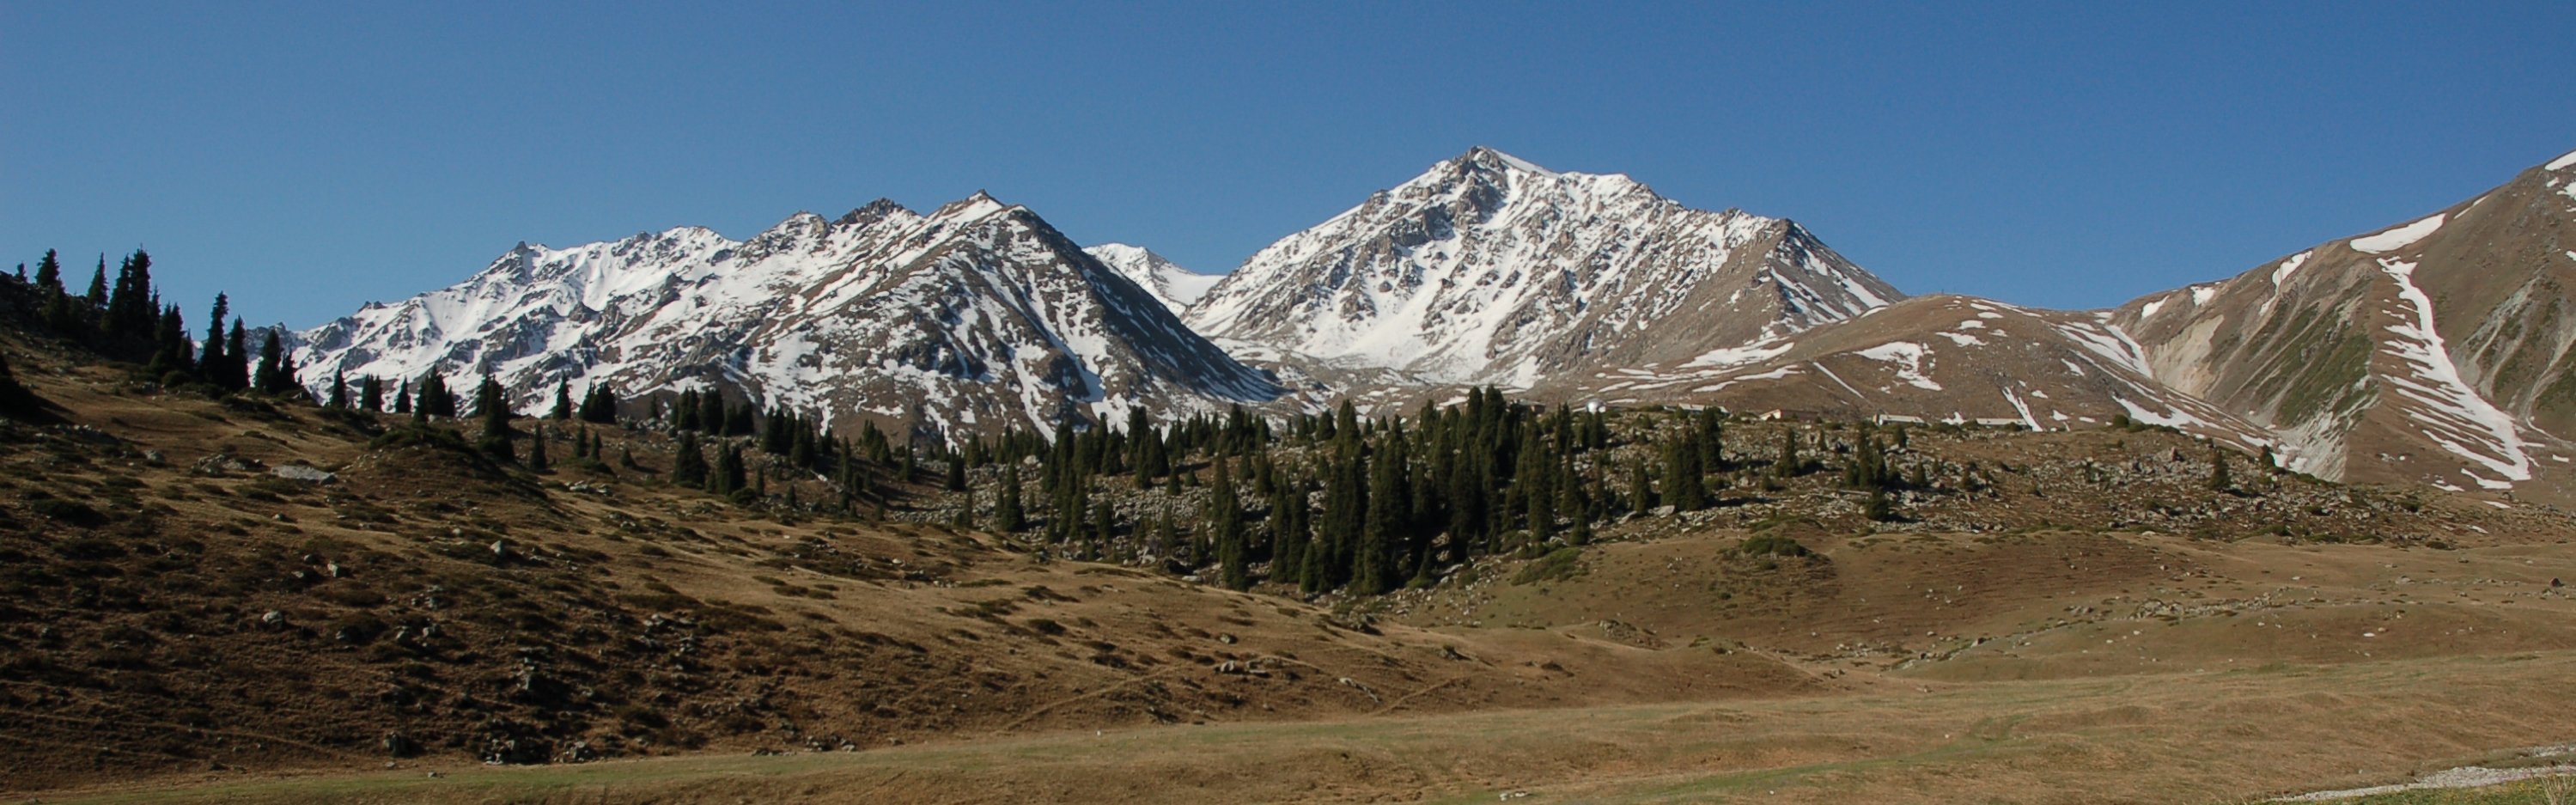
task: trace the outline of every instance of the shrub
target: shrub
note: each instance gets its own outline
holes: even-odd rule
[[[1746,539],[1736,547],[1735,552],[1742,556],[1768,556],[1803,557],[1812,555],[1812,551],[1794,539],[1783,535],[1773,534],[1761,534]]]
[[[1580,549],[1572,547],[1559,547],[1525,565],[1512,579],[1513,585],[1525,585],[1537,582],[1568,579],[1576,575],[1580,567]]]
[[[108,521],[106,516],[88,505],[80,502],[49,497],[30,501],[29,505],[36,513],[62,523],[84,527],[95,527]]]

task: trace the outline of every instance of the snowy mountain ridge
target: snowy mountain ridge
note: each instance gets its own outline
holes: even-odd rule
[[[1893,287],[1848,262],[1792,222],[1733,211],[1711,212],[1687,208],[1622,175],[1552,171],[1492,149],[1477,147],[1322,223],[1263,248],[1191,306],[1186,319],[1211,337],[1264,344],[1344,365],[1400,370],[1441,383],[1501,383],[1525,389],[1556,373],[1732,348],[1854,316],[1903,297]]]
[[[308,382],[327,383],[332,372],[409,379],[430,372],[495,375],[523,407],[546,398],[558,382],[610,384],[626,397],[711,387],[839,423],[866,418],[941,435],[1011,426],[1047,430],[1063,419],[1119,418],[1139,404],[1166,414],[1205,413],[1276,398],[1281,391],[1267,376],[1239,364],[1184,326],[1156,296],[1079,249],[1032,212],[979,193],[923,216],[883,199],[834,220],[802,212],[742,242],[693,226],[562,249],[521,244],[463,283],[391,304],[374,304],[295,338]]]

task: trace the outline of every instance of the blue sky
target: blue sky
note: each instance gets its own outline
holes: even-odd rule
[[[743,238],[801,209],[833,215],[883,195],[923,211],[980,189],[1033,208],[1079,242],[1137,242],[1202,271],[1224,271],[1261,247],[1480,143],[1559,169],[1626,173],[1691,206],[1791,217],[1907,292],[1960,291],[2042,306],[2087,307],[2241,271],[2276,255],[2450,205],[2576,147],[2576,3],[1714,4],[1583,3],[753,4],[40,3],[0,2],[0,267],[60,248],[78,265],[145,245],[194,325],[207,296],[225,288],[248,318],[308,327],[360,305],[454,283],[521,239],[560,246],[695,223]]]

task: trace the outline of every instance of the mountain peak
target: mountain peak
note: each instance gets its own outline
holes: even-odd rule
[[[865,224],[878,222],[896,214],[911,214],[910,210],[898,203],[886,198],[881,197],[863,206],[850,211],[834,222],[837,225]]]
[[[1558,172],[1487,146],[1479,145],[1471,148],[1456,160],[1462,167],[1469,166],[1493,172],[1523,172],[1546,176],[1556,176]]]
[[[968,197],[943,205],[934,212],[931,217],[937,218],[975,219],[1013,208],[991,196],[986,190],[979,189]]]
[[[1136,283],[1177,315],[1201,298],[1221,280],[1222,276],[1193,272],[1146,248],[1122,243],[1104,243],[1084,248],[1085,252],[1115,272]]]
[[[1352,365],[1395,370],[1441,382],[1498,383],[1526,387],[1555,374],[1611,363],[1692,357],[1862,314],[1903,295],[1807,235],[1766,218],[1691,209],[1663,198],[1620,174],[1558,173],[1482,145],[1317,226],[1289,236],[1260,251],[1189,309],[1189,321],[1204,333]]]

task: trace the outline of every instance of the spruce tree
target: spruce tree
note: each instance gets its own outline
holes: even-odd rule
[[[1110,544],[1114,541],[1115,517],[1114,508],[1108,500],[1101,500],[1094,505],[1092,525],[1086,532],[1082,547],[1082,557],[1091,560],[1101,559]]]
[[[1696,435],[1687,436],[1668,446],[1665,452],[1665,474],[1662,501],[1680,511],[1696,511],[1707,507],[1709,502],[1704,477],[1704,468],[1701,463],[1704,455]]]
[[[218,293],[212,307],[207,335],[202,344],[197,366],[203,380],[219,387],[226,387],[227,378],[221,367],[228,360],[223,335],[223,321],[229,314],[228,300],[225,294]]]
[[[343,372],[334,370],[326,404],[326,407],[334,409],[347,409],[350,405],[350,391]]]
[[[544,472],[551,466],[547,450],[550,434],[543,425],[536,427],[532,437],[530,451],[527,463],[528,469],[533,472]]]
[[[282,359],[284,353],[278,331],[274,328],[265,330],[256,371],[253,375],[253,388],[263,394],[278,395],[283,394],[294,385],[291,379],[284,377]]]
[[[2232,473],[2224,450],[2213,445],[2211,453],[2211,474],[2208,481],[2208,488],[2214,491],[2227,492],[2233,489]]]
[[[481,445],[483,450],[497,460],[515,461],[514,432],[510,424],[513,415],[503,390],[491,374],[485,373],[476,391],[476,413],[482,424]]]
[[[731,495],[748,489],[748,472],[739,446],[728,445],[719,454],[716,470],[711,479],[711,490],[722,495]]]
[[[92,318],[101,318],[107,309],[110,296],[103,254],[99,258],[96,270],[86,292],[82,298]]]
[[[1020,464],[1002,464],[1002,488],[994,491],[994,502],[992,506],[992,526],[996,529],[1002,529],[1002,534],[1017,534],[1028,531],[1028,512],[1020,508]]]
[[[384,408],[384,390],[380,378],[369,374],[360,379],[359,404],[361,409],[371,413],[383,412]]]
[[[417,417],[410,380],[406,379],[402,382],[394,400],[394,407],[393,412],[399,414],[413,414]]]
[[[246,330],[240,318],[236,316],[225,338],[225,360],[221,362],[219,371],[223,373],[222,386],[229,390],[238,391],[250,388],[249,364],[250,358],[246,345]]]
[[[584,421],[599,424],[614,424],[617,420],[619,400],[613,389],[603,384],[592,386],[586,394],[577,411],[576,416]]]
[[[1249,588],[1247,545],[1242,510],[1229,468],[1230,462],[1221,458],[1215,462],[1215,476],[1211,488],[1209,519],[1211,532],[1220,569],[1220,583],[1229,589],[1240,590]]]
[[[697,436],[693,433],[684,433],[679,436],[670,477],[674,485],[692,488],[705,488],[708,477],[707,462]]]
[[[179,307],[175,305],[168,305],[159,314],[154,337],[157,346],[150,365],[157,377],[173,372],[193,373],[195,369],[193,354]]]
[[[62,295],[65,289],[61,277],[60,265],[55,250],[48,249],[40,261],[33,280],[37,290],[48,299]]]
[[[572,419],[573,414],[573,408],[569,392],[569,380],[561,380],[555,392],[553,407],[549,413],[548,418],[559,421]]]
[[[417,397],[412,410],[417,418],[453,418],[457,414],[455,396],[449,392],[442,376],[434,368],[423,375],[418,385]]]

